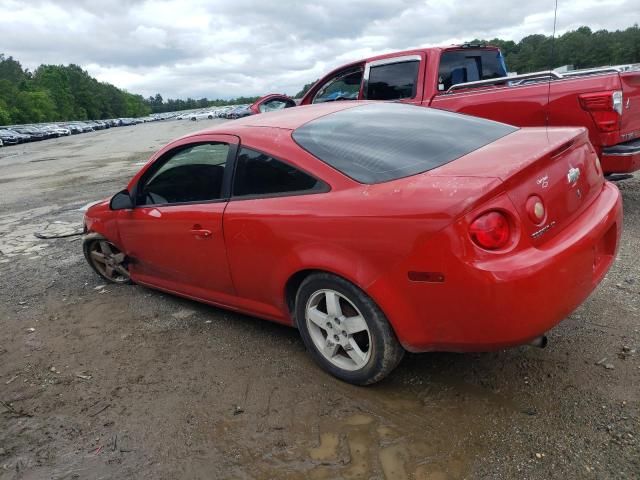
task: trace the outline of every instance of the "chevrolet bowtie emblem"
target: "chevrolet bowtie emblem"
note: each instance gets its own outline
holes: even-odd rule
[[[570,168],[567,175],[567,179],[569,184],[572,185],[576,184],[579,178],[581,173],[579,168]]]

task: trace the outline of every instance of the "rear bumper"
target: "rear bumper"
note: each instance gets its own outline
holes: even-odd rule
[[[631,141],[620,144],[610,147],[603,148],[601,158],[602,167],[605,174],[616,173],[632,173],[640,169],[640,139],[636,139]]]
[[[410,296],[412,314],[410,318],[390,318],[400,341],[409,351],[489,351],[526,343],[550,330],[579,306],[602,280],[614,261],[618,249],[622,226],[622,209],[621,196],[616,186],[606,182],[600,195],[580,218],[542,246],[530,248],[479,262],[463,258],[450,261],[444,272],[445,281],[439,284],[407,282],[403,293]]]

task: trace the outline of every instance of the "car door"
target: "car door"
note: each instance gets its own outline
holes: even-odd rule
[[[231,179],[230,161],[237,150],[238,138],[230,135],[206,135],[191,138],[169,150],[152,163],[132,189],[135,205],[134,209],[121,211],[117,220],[122,244],[133,261],[130,268],[133,279],[138,282],[211,301],[222,301],[226,296],[234,293],[228,265],[222,227],[223,214],[228,200],[228,189]]]

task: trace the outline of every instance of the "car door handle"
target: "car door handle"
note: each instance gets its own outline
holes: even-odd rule
[[[190,232],[190,233],[198,238],[211,238],[213,234],[212,235],[212,231],[205,229],[198,228],[194,227]]]

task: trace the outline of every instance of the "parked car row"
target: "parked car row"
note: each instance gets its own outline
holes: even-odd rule
[[[113,127],[131,125],[140,123],[144,120],[131,118],[120,118],[114,119],[88,121],[79,121],[42,124],[0,126],[0,139],[3,146],[14,145],[27,142],[42,140],[106,129]]]
[[[295,106],[296,102],[291,98],[282,94],[270,94],[260,98],[252,104],[229,105],[221,107],[211,108],[194,111],[186,112],[175,116],[176,119],[187,119],[193,121],[218,118],[233,119],[237,119],[256,114],[274,111]]]
[[[256,106],[261,100],[251,105],[233,105],[197,111],[181,112],[168,112],[158,113],[139,118],[123,118],[99,120],[68,121],[55,123],[0,126],[0,146],[16,145],[22,143],[30,142],[106,129],[114,127],[134,125],[141,123],[172,119],[189,119],[194,121],[202,119],[225,118],[230,119],[239,118],[261,112]]]
[[[214,108],[210,108],[194,111],[184,112],[174,118],[179,119],[187,119],[191,121],[196,121],[206,119],[223,118],[227,118],[227,113],[233,110],[239,106],[237,105],[230,105],[221,107]]]
[[[115,127],[171,119],[188,119],[192,121],[217,118],[236,119],[256,114],[288,108],[296,105],[294,100],[282,94],[271,94],[262,97],[252,104],[230,105],[219,107],[186,112],[170,112],[158,113],[139,118],[123,118],[100,120],[91,120],[60,122],[56,123],[22,125],[0,126],[0,146],[14,145],[22,143],[83,133]]]

